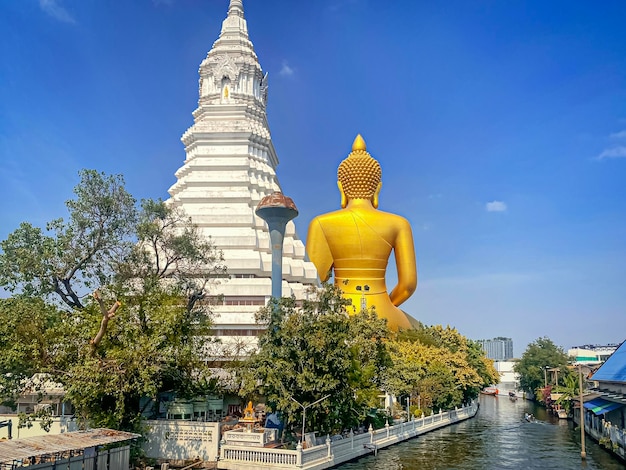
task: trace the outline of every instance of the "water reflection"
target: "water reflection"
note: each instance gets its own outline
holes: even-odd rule
[[[587,438],[587,461],[580,461],[580,434],[569,421],[554,418],[532,403],[521,399],[513,401],[506,397],[481,396],[479,414],[473,419],[423,435],[379,452],[377,457],[368,457],[337,467],[343,470],[353,469],[384,470],[501,469],[545,469],[564,470],[571,469],[602,470],[625,469],[626,465]],[[524,413],[533,413],[537,419],[533,424],[524,420]]]

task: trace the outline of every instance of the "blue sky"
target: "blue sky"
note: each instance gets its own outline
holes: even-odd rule
[[[302,239],[313,216],[339,208],[335,171],[359,131],[384,169],[380,208],[406,216],[413,226],[420,278],[417,292],[403,307],[426,324],[450,324],[472,339],[511,336],[518,356],[533,339],[547,335],[566,349],[576,344],[620,342],[626,337],[626,5],[623,1],[583,2],[559,1],[444,1],[320,0],[312,2],[244,0],[250,35],[262,66],[270,78],[268,119],[280,161],[277,171],[284,193],[294,199],[301,213],[296,222]],[[26,219],[37,226],[65,214],[64,201],[70,198],[82,167],[124,175],[130,192],[138,198],[165,198],[185,155],[179,136],[190,126],[197,100],[199,64],[217,38],[228,7],[228,0],[137,0],[117,3],[98,0],[0,0],[0,240]]]

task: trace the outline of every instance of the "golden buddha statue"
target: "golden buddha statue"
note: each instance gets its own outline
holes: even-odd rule
[[[338,187],[341,194],[341,210],[317,216],[309,226],[306,247],[310,259],[315,265],[322,281],[328,280],[333,270],[335,285],[341,289],[345,298],[352,300],[354,312],[373,307],[379,317],[387,319],[389,327],[393,329],[414,327],[418,322],[398,308],[415,290],[417,283],[416,261],[411,227],[406,219],[398,215],[378,210],[378,198],[382,184],[381,179],[382,173],[380,165],[366,150],[365,140],[359,134],[354,141],[351,154],[338,167]],[[398,279],[398,283],[389,295],[385,281],[385,275],[390,254],[394,250]]]

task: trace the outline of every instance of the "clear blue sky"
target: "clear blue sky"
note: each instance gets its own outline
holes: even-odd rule
[[[518,356],[533,339],[547,335],[566,349],[576,344],[620,342],[626,339],[626,6],[623,1],[425,1],[325,0],[309,1],[245,0],[244,6],[250,34],[262,66],[270,78],[268,118],[280,162],[277,173],[285,194],[292,197],[301,211],[296,223],[302,239],[313,216],[339,207],[335,170],[359,131],[384,169],[380,209],[405,215],[413,225],[420,279],[417,292],[403,307],[426,324],[450,324],[472,339],[512,336]],[[229,0],[0,0],[0,240],[25,220],[37,225],[66,214],[64,207],[83,167],[124,175],[129,189],[137,198],[165,198],[185,155],[179,136],[190,126],[197,100],[199,64],[217,38]]]

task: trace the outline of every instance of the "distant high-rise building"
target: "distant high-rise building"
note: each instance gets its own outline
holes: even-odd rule
[[[513,358],[513,342],[511,338],[501,337],[495,337],[497,338],[486,340],[478,340],[486,354],[488,358],[500,361],[505,361]]]

